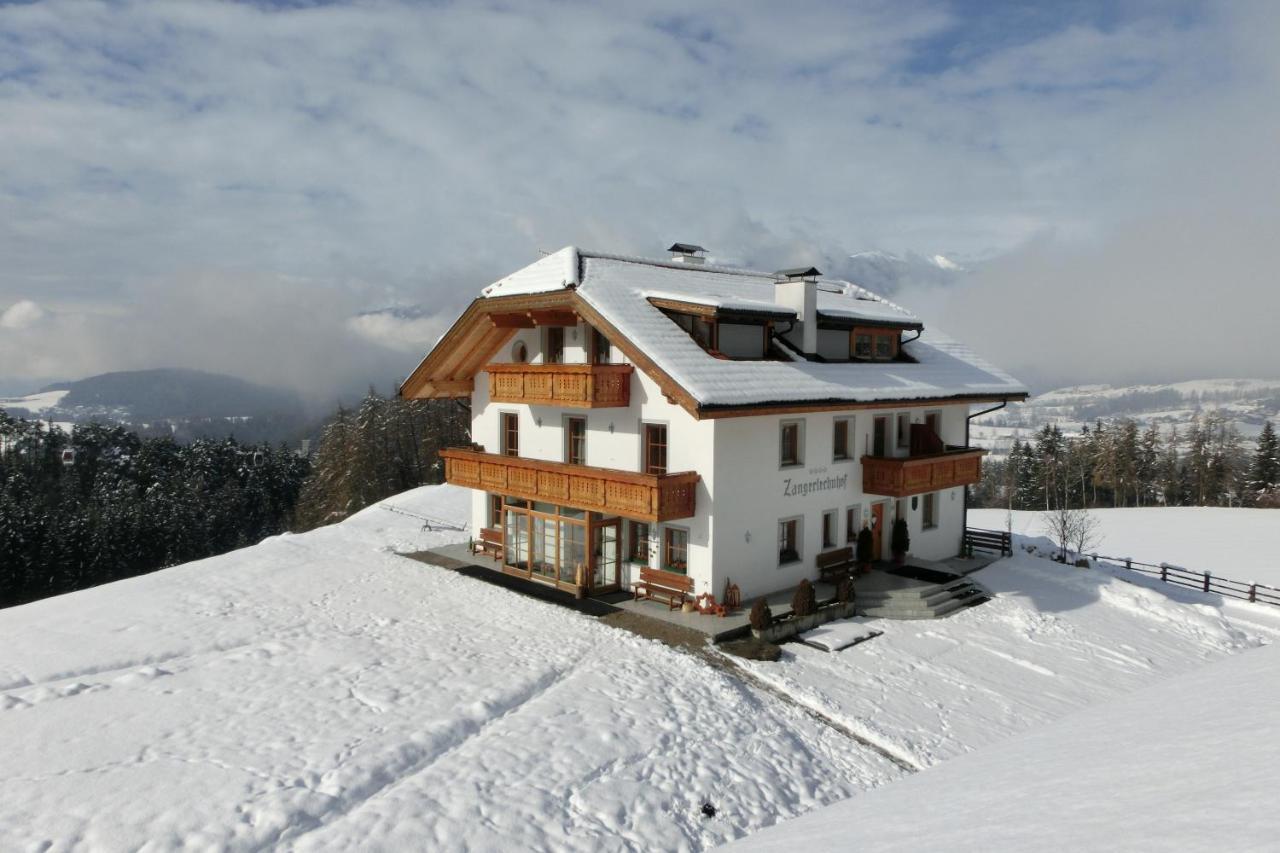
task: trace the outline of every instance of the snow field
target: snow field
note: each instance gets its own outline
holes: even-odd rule
[[[419,548],[461,537],[461,533],[422,533],[418,521],[374,507],[339,525],[299,536],[282,536],[238,552],[0,613],[0,733],[7,760],[0,768],[0,849],[386,849],[701,849],[902,776],[892,763],[776,700],[764,698],[696,658],[549,605],[387,553],[388,548]],[[398,496],[391,504],[435,517],[461,519],[469,503],[458,489],[434,487]],[[697,812],[705,796],[720,810],[710,821]]]
[[[781,661],[747,663],[757,676],[918,768],[929,767],[1089,706],[1280,638],[1280,614],[1260,605],[1215,604],[1216,598],[1154,582],[1129,583],[1105,570],[1083,570],[1021,553],[976,573],[973,578],[996,595],[991,601],[941,620],[911,621],[859,619],[859,633],[879,629],[884,635],[834,654],[796,644],[787,644]]]
[[[1280,588],[1280,510],[1211,507],[1152,507],[1089,510],[1099,521],[1099,542],[1093,550],[1100,554],[1120,558],[1127,557],[1152,564],[1169,563],[1247,583],[1260,583]],[[1003,530],[1007,527],[1007,511],[998,509],[974,509],[969,511],[969,526]],[[1030,511],[1013,512],[1013,533],[1031,536],[1045,536],[1042,514]]]

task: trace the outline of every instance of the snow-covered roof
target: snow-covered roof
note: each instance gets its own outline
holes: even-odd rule
[[[485,297],[534,294],[572,289],[705,408],[835,401],[864,402],[959,397],[997,397],[1026,395],[1025,386],[962,344],[930,328],[902,348],[915,362],[890,362],[734,361],[712,357],[649,299],[673,299],[735,311],[787,311],[774,300],[778,276],[773,273],[597,253],[566,247],[492,284],[482,292]],[[909,311],[849,281],[818,280],[819,316],[918,326],[921,321]]]

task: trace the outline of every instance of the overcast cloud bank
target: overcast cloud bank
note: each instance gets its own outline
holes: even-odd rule
[[[947,287],[907,281],[899,299],[1033,382],[1274,374],[1280,361],[1280,290],[1271,285],[1280,170],[1276,162],[1279,21],[1274,4],[1047,4],[1043,13],[988,4],[918,2],[784,6],[532,3],[504,10],[463,3],[430,8],[382,2],[281,9],[234,3],[46,3],[0,8],[0,377],[45,381],[116,369],[187,365],[325,393],[340,385],[398,379],[480,286],[564,244],[653,255],[674,239],[696,240],[724,257],[768,269],[809,262],[836,276],[849,269],[848,254],[867,249],[946,254],[975,270]],[[397,304],[427,309],[407,316],[360,313]]]

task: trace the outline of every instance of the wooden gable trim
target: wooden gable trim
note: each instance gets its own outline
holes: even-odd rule
[[[400,387],[399,396],[406,398],[459,397],[468,395],[475,375],[515,333],[518,326],[498,325],[492,318],[513,315],[527,316],[532,311],[573,309],[573,292],[560,290],[548,293],[478,298],[471,303]]]

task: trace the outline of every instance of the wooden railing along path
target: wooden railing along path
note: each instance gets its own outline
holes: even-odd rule
[[[1263,584],[1242,582],[1216,576],[1207,571],[1196,571],[1166,563],[1158,564],[1145,563],[1128,558],[1120,558],[1090,553],[1090,558],[1096,561],[1104,561],[1131,571],[1158,578],[1166,583],[1246,601],[1280,606],[1280,589]]]

